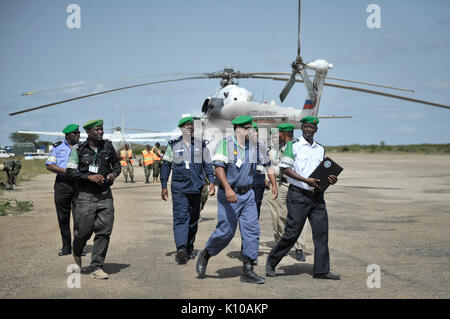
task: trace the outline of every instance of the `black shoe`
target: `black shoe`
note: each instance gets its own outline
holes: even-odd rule
[[[196,266],[196,270],[199,276],[204,276],[205,274],[209,258],[210,257],[206,250],[206,248],[198,253]]]
[[[340,280],[340,275],[336,275],[330,272],[329,273],[323,274],[314,274],[314,276],[312,276],[316,279],[323,279],[336,280]]]
[[[259,276],[253,271],[253,267],[252,262],[244,262],[243,265],[243,273],[240,279],[241,282],[244,282],[256,284],[263,284],[265,283],[265,279],[263,277]]]
[[[68,255],[72,253],[71,250],[61,250],[58,252],[58,256],[63,256]]]
[[[267,257],[266,264],[266,275],[270,277],[274,277],[276,276],[275,269],[275,268],[271,266],[268,258]]]
[[[302,262],[305,262],[306,258],[302,251],[303,250],[296,249],[295,252],[295,259]]]
[[[135,183],[133,179],[132,178],[131,183]]]
[[[176,254],[175,259],[176,260],[178,264],[186,264],[187,259],[187,255],[185,250],[178,250]]]
[[[187,259],[195,259],[196,256],[195,255],[192,251],[188,251],[187,254]]]

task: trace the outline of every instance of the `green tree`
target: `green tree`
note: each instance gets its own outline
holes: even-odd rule
[[[39,136],[36,134],[24,134],[16,132],[10,134],[9,138],[12,142],[17,143],[21,143],[30,142],[36,144],[36,140],[37,140]]]

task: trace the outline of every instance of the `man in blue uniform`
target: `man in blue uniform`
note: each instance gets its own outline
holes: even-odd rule
[[[257,163],[256,169],[253,178],[253,190],[255,194],[255,200],[257,208],[258,214],[258,220],[260,216],[260,210],[262,203],[263,198],[265,189],[268,188],[268,183],[266,179],[265,171],[263,166],[261,163]],[[256,146],[258,151],[264,152],[263,154],[267,153],[267,149],[265,145],[258,143],[258,126],[254,123],[252,123],[253,129],[251,136],[252,141]]]
[[[169,141],[168,146],[164,155],[160,176],[162,187],[161,196],[163,200],[167,200],[168,194],[167,184],[169,176],[172,170],[172,180],[171,185],[173,209],[173,230],[177,252],[175,258],[178,264],[185,264],[187,260],[195,258],[193,253],[195,237],[197,232],[200,212],[201,194],[205,181],[206,176],[209,181],[209,193],[212,197],[215,193],[214,182],[214,172],[206,141],[200,139],[194,138],[194,125],[192,117],[184,117],[179,121],[178,126],[182,132],[182,136],[176,139]]]
[[[57,174],[54,185],[54,199],[59,227],[62,239],[62,249],[59,251],[58,256],[68,255],[72,253],[70,223],[70,215],[71,209],[74,220],[74,227],[75,225],[75,216],[74,212],[76,204],[76,195],[77,191],[76,186],[76,181],[66,176],[66,168],[71,150],[74,146],[78,144],[80,136],[79,125],[75,124],[68,124],[62,131],[65,135],[65,139],[54,144],[52,149],[45,164],[47,169],[52,172]],[[86,255],[85,249],[81,255]]]
[[[243,274],[240,281],[252,283],[263,284],[266,280],[253,272],[253,262],[257,259],[258,251],[260,230],[253,186],[253,178],[258,161],[267,166],[271,164],[267,156],[257,151],[256,146],[249,141],[249,132],[252,128],[252,116],[239,116],[232,121],[234,128],[234,134],[218,143],[215,153],[213,162],[219,182],[218,199],[218,222],[215,230],[210,237],[204,250],[199,253],[196,268],[197,273],[201,276],[205,274],[208,261],[211,256],[215,256],[227,246],[234,236],[238,223],[239,223],[243,246]],[[269,178],[276,186],[274,172],[268,171]],[[273,197],[277,198],[277,189],[275,185],[272,190]]]
[[[299,139],[287,142],[280,165],[290,184],[286,201],[288,212],[284,234],[271,251],[266,261],[266,275],[272,277],[276,276],[275,267],[294,245],[301,233],[307,217],[311,226],[315,248],[314,255],[314,264],[313,268],[314,278],[323,279],[339,280],[341,276],[330,273],[330,261],[328,245],[328,217],[323,193],[318,185],[319,180],[314,178],[308,178],[322,161],[325,156],[324,148],[312,139],[316,132],[319,119],[313,116],[308,116],[301,119],[303,136]],[[332,185],[337,182],[337,176],[329,175],[328,180]]]

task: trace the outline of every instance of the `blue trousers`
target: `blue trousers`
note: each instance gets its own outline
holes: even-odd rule
[[[210,256],[215,256],[227,246],[234,236],[238,223],[241,233],[243,249],[242,252],[244,260],[256,260],[258,256],[258,251],[260,231],[257,209],[255,201],[254,191],[252,189],[243,195],[236,194],[237,202],[233,203],[228,202],[224,190],[219,188],[217,195],[218,205],[218,222],[215,230],[210,237],[206,245],[206,250]]]
[[[258,214],[258,220],[260,216],[260,210],[262,203],[263,198],[265,190],[265,185],[254,185],[253,188],[255,195],[255,200],[257,208]]]
[[[173,231],[177,250],[185,250],[188,252],[193,252],[195,238],[198,228],[198,222],[200,213],[201,193],[195,194],[188,194],[172,189],[173,215]]]

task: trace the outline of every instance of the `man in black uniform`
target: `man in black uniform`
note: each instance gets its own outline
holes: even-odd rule
[[[65,139],[54,144],[53,147],[45,164],[48,170],[57,174],[54,186],[54,199],[62,241],[62,249],[59,251],[58,256],[68,255],[72,253],[71,242],[70,219],[70,211],[75,212],[76,200],[76,181],[66,176],[66,168],[70,153],[73,147],[78,144],[80,136],[79,125],[75,124],[68,124],[62,131],[65,135]],[[86,252],[84,248],[82,255],[86,255]]]
[[[73,256],[76,263],[81,268],[81,259],[82,249],[95,231],[94,243],[91,262],[92,276],[97,279],[107,279],[108,275],[103,271],[103,267],[109,243],[114,221],[114,209],[112,193],[110,187],[121,171],[120,160],[111,142],[103,139],[103,119],[88,121],[83,127],[87,132],[88,140],[79,146],[72,149],[67,166],[67,175],[78,179],[78,185],[79,193],[77,202],[75,235],[73,242]]]

